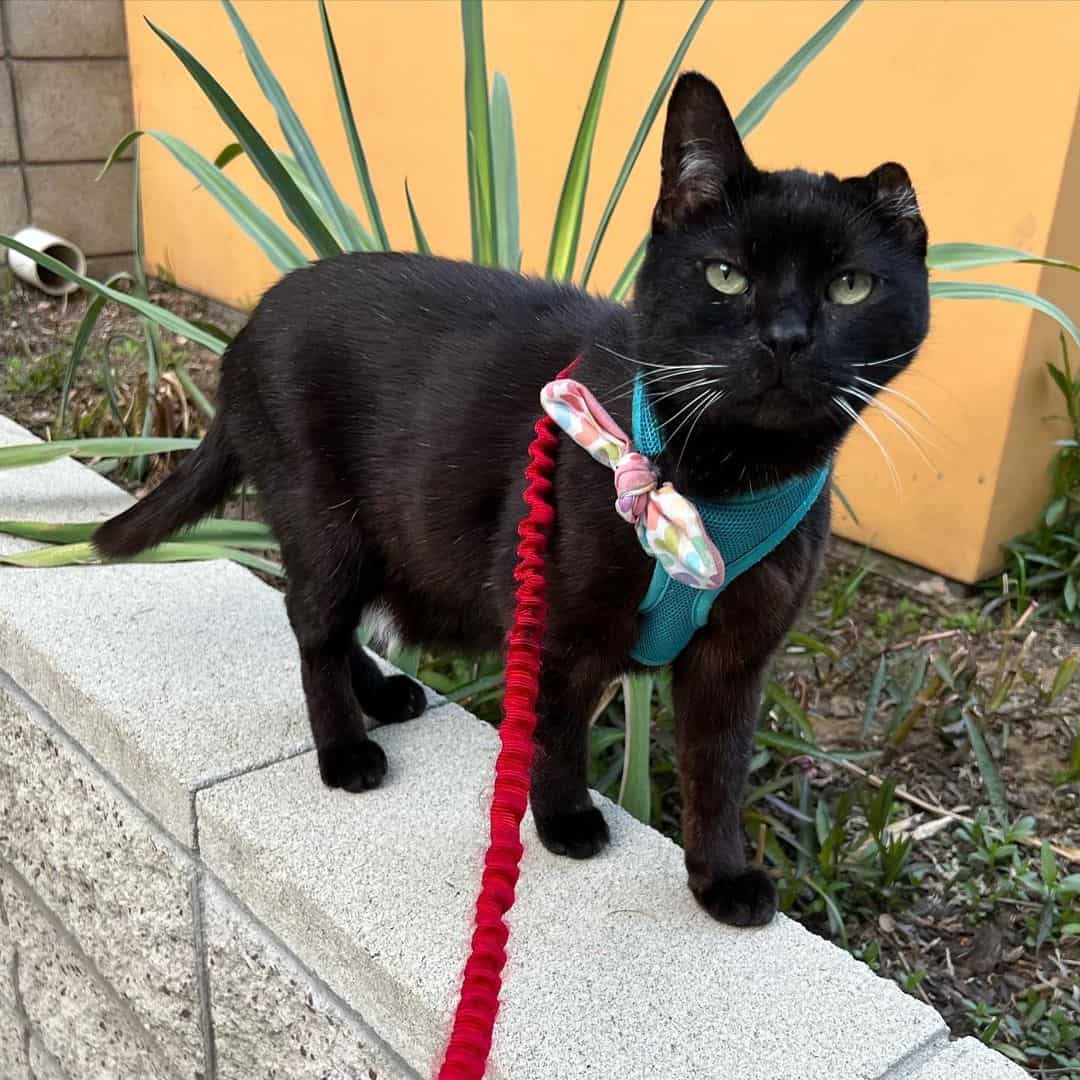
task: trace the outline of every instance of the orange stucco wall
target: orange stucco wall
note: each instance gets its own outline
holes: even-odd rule
[[[1080,258],[1080,194],[1074,148],[1080,48],[1080,4],[1019,0],[869,0],[748,141],[751,154],[765,168],[795,165],[851,174],[895,158],[910,168],[934,240],[980,240]],[[860,527],[838,510],[838,530],[958,578],[972,580],[999,564],[998,543],[1030,523],[1043,497],[1055,401],[1042,365],[1057,349],[1054,325],[1010,304],[937,303],[931,342],[898,389],[916,398],[937,425],[934,430],[909,413],[930,439],[933,468],[885,421],[872,422],[902,476],[898,495],[876,448],[859,432],[848,441],[839,466],[840,482],[859,515]],[[391,239],[400,247],[412,246],[402,181],[407,177],[432,248],[446,255],[467,256],[469,242],[459,6],[448,0],[330,0],[329,11]],[[488,65],[509,78],[516,122],[525,270],[543,271],[550,227],[572,141],[613,7],[607,0],[490,0],[485,11]],[[192,49],[275,144],[284,146],[221,7],[206,0],[126,0],[137,124],[175,133],[212,158],[231,138],[189,77],[142,21],[147,16]],[[192,289],[239,304],[253,303],[275,274],[260,253],[163,150],[146,142],[143,160],[143,195],[149,260]],[[683,0],[629,0],[600,121],[583,236],[591,233],[645,104],[697,6]],[[714,6],[685,62],[715,78],[736,110],[839,5],[816,0],[731,0]],[[316,6],[308,0],[241,0],[238,7],[285,87],[346,199],[361,207],[326,66]],[[614,220],[593,286],[609,286],[645,229],[657,182],[658,124]],[[1025,265],[968,275],[1044,290],[1076,314],[1080,311],[1080,279]],[[269,212],[278,210],[248,164],[236,161],[231,173]]]

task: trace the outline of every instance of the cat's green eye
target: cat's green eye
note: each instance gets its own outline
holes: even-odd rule
[[[827,292],[829,300],[836,304],[848,306],[858,304],[867,298],[873,290],[874,280],[870,274],[859,271],[852,271],[842,275],[830,283]]]
[[[735,296],[746,292],[749,286],[748,277],[730,264],[720,261],[714,261],[706,264],[705,271],[706,280],[711,287],[724,295]]]

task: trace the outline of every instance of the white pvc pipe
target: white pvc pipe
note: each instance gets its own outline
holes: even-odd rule
[[[86,274],[86,259],[84,253],[73,243],[39,228],[29,226],[16,233],[14,238],[24,245],[52,257],[82,276]],[[61,277],[15,249],[8,248],[8,264],[15,276],[51,296],[64,296],[78,289],[79,284]]]

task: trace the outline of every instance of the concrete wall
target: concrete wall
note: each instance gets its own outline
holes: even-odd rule
[[[75,242],[86,252],[91,276],[106,276],[131,264],[133,162],[121,161],[98,184],[93,181],[116,142],[133,127],[128,63],[122,0],[0,0],[0,31],[3,53],[0,75],[0,231],[11,232],[31,223]]]
[[[319,780],[304,713],[298,662],[281,595],[231,563],[0,570],[0,1077],[9,1080],[413,1080],[433,1075],[447,1036],[470,931],[483,851],[496,734],[465,711],[436,697],[424,718],[374,733],[392,762],[386,785],[361,796],[328,791]],[[692,902],[679,851],[669,840],[608,805],[613,845],[585,865],[546,854],[525,822],[526,851],[489,1078],[522,1080],[1023,1080],[1024,1071],[970,1038],[950,1044],[940,1016],[847,954],[783,917],[762,930],[740,931],[715,924]],[[130,504],[131,498],[89,469],[68,460],[2,474],[0,519],[99,520]],[[28,433],[0,416],[0,445],[32,441]],[[29,546],[0,535],[0,552]]]

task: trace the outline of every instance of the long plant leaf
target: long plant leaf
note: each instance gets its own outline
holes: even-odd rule
[[[619,201],[657,115],[680,68],[687,52],[714,0],[704,0],[678,46],[653,96],[648,105],[627,153],[604,210],[586,258],[580,280],[583,289],[587,285],[612,216]]]
[[[405,194],[413,230],[418,252],[425,255],[431,255],[431,249],[421,225],[410,192],[407,179],[405,179]]]
[[[622,677],[625,717],[624,761],[618,803],[638,820],[649,824],[651,812],[651,786],[649,766],[650,756],[651,704],[654,679],[650,674],[635,674]]]
[[[559,280],[566,280],[572,277],[575,263],[590,169],[593,146],[612,56],[624,8],[624,0],[618,0],[615,12],[593,80],[570,158],[556,214],[547,264],[547,277]]]
[[[944,299],[971,300],[1001,300],[1021,304],[1048,315],[1056,320],[1076,342],[1080,345],[1080,330],[1070,317],[1054,304],[1042,297],[1027,291],[1009,286],[991,284],[947,281],[949,282],[931,282],[930,293],[932,297]]]
[[[223,168],[236,158],[242,155],[244,151],[239,142],[233,142],[226,145],[214,159],[213,164],[218,168]]]
[[[345,81],[324,0],[318,0],[323,36],[342,122],[358,182],[378,248],[385,251],[390,250],[390,244],[372,182]]]
[[[835,37],[859,7],[863,0],[848,0],[840,10],[833,16],[792,55],[739,113],[735,121],[741,136],[745,139],[763,119],[782,94],[793,85],[801,74]],[[647,237],[635,251],[619,278],[620,295],[612,297],[620,301],[629,290],[644,257]]]
[[[200,440],[192,438],[164,438],[122,437],[61,440],[0,447],[0,469],[31,466],[46,463],[68,456],[122,458],[192,449],[199,445]]]
[[[212,421],[216,413],[216,409],[196,383],[184,364],[176,364],[173,369],[186,394],[206,420]]]
[[[341,253],[342,247],[283,168],[276,154],[231,97],[210,73],[187,49],[154,23],[148,21],[150,28],[169,48],[184,66],[223,121],[236,137],[237,143],[225,148],[214,162],[219,169],[243,151],[275,195],[288,218],[306,238],[319,257],[328,257]]]
[[[447,692],[446,696],[449,701],[457,703],[465,702],[478,695],[501,687],[505,678],[505,674],[502,670],[498,672],[481,676],[467,684]]]
[[[991,752],[986,742],[981,728],[970,708],[966,707],[962,711],[962,717],[969,739],[974,757],[985,787],[988,798],[1000,825],[1004,827],[1008,827],[1009,817],[1005,787]]]
[[[498,263],[504,268],[515,271],[520,269],[521,260],[519,218],[519,199],[515,141],[512,110],[507,79],[499,72],[495,72],[491,99],[490,112],[495,201],[496,235]]]
[[[853,761],[881,756],[879,751],[861,751],[857,752],[824,750],[815,744],[794,736],[768,730],[758,730],[754,736],[754,744],[760,748],[780,750],[796,755],[802,755],[834,762],[844,760]]]
[[[219,338],[202,330],[192,323],[151,302],[130,296],[96,280],[77,273],[58,260],[31,248],[9,236],[0,234],[0,244],[20,252],[64,279],[75,282],[89,292],[107,297],[139,313],[147,316],[163,327],[202,345],[219,356],[224,350],[226,345]]]
[[[136,139],[145,134],[150,135],[168,149],[180,164],[184,166],[219,203],[240,228],[257,243],[277,269],[285,272],[307,265],[309,260],[291,238],[234,183],[222,170],[217,168],[183,141],[167,133],[155,130],[131,132],[120,141],[102,170],[101,176],[126,148]]]
[[[285,153],[276,153],[276,157],[301,194],[309,203],[313,211],[327,229],[332,229],[333,223],[329,215],[296,159]],[[366,251],[379,250],[377,242],[368,232],[354,211],[346,205],[345,212],[361,240],[361,250]],[[230,155],[225,163],[229,163],[240,155]],[[337,253],[341,251],[339,246]]]
[[[74,378],[81,363],[91,336],[106,302],[106,296],[97,296],[89,303],[77,330],[72,349],[64,374],[57,420],[57,426],[61,431],[64,427]],[[108,278],[104,284],[111,287],[121,280],[133,281],[132,275],[126,272],[120,272]]]
[[[647,236],[642,239],[619,276],[611,293],[611,300],[621,303],[625,299],[633,285],[639,270],[645,258],[649,238]]]
[[[118,562],[149,563],[169,563],[226,559],[277,577],[284,577],[284,569],[279,565],[238,548],[221,545],[175,542],[169,541],[125,560],[112,560]],[[89,541],[37,549],[31,551],[0,556],[0,564],[29,568],[42,568],[81,565],[100,564],[105,561]]]
[[[280,127],[293,154],[303,170],[334,225],[334,234],[341,245],[351,250],[362,250],[362,239],[356,232],[342,202],[330,181],[311,139],[292,106],[280,83],[265,60],[231,0],[221,0],[241,44],[250,68],[265,96],[277,115]]]
[[[793,54],[768,82],[756,93],[736,117],[736,125],[742,138],[746,138],[761,122],[782,94],[792,86],[807,67],[837,35],[861,4],[863,0],[848,0],[840,10],[834,15]]]
[[[1019,249],[985,244],[959,242],[935,244],[928,246],[926,263],[933,270],[956,271],[1010,263],[1036,264],[1067,269],[1080,272],[1080,265],[1064,261],[1040,256]]]
[[[148,437],[153,433],[162,355],[160,331],[156,323],[140,315],[142,331],[142,344],[146,357],[147,391],[141,436]],[[150,301],[148,280],[145,270],[145,249],[141,199],[141,146],[136,142],[133,177],[132,218],[134,245],[133,265],[135,294],[145,301]],[[129,462],[128,478],[138,483],[144,479],[149,464],[146,457],[140,455]],[[104,365],[110,403],[115,412],[119,413],[111,384],[111,373],[107,348]]]
[[[169,542],[184,543],[211,543],[260,550],[278,548],[278,542],[268,527],[260,522],[216,518],[206,520],[171,537]],[[69,544],[89,541],[93,533],[101,525],[100,521],[61,523],[10,520],[0,522],[0,533],[49,544]]]
[[[332,219],[308,180],[304,171],[293,157],[287,154],[278,154],[279,160],[300,191],[310,202],[314,211],[329,229],[332,224]],[[346,206],[344,212],[359,239],[359,250],[366,251],[380,250],[378,243],[369,233],[353,210]]]
[[[465,60],[465,93],[467,132],[467,162],[469,174],[473,261],[485,265],[496,265],[498,250],[492,140],[491,136],[482,3],[478,0],[461,0],[461,11]]]

